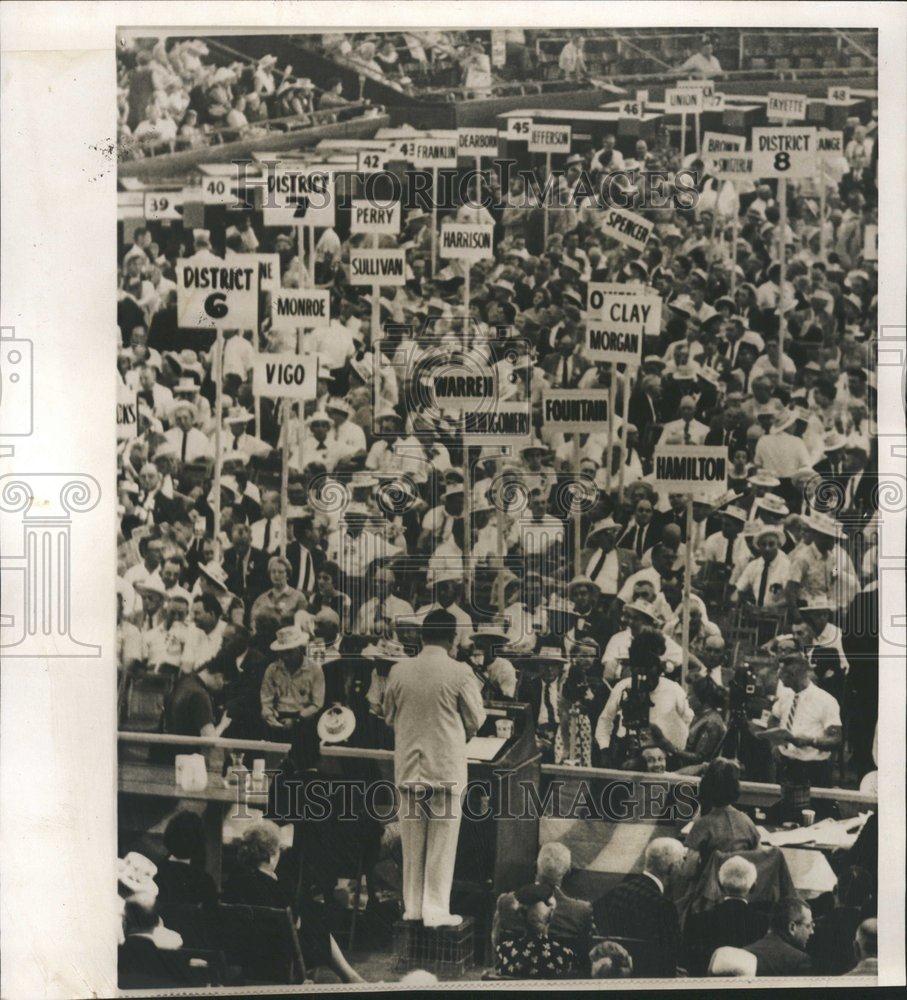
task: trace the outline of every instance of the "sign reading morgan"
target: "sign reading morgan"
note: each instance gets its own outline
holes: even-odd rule
[[[208,255],[178,260],[176,269],[178,326],[188,328],[252,329],[257,328],[259,281],[258,259],[253,257],[240,263],[237,256],[225,261]]]
[[[655,475],[654,487],[658,490],[707,496],[718,499],[727,489],[727,448],[723,446],[697,446],[671,445],[656,447],[654,455]]]

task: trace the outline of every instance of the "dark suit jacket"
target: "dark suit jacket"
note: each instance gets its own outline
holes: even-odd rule
[[[764,937],[743,949],[757,956],[757,976],[773,976],[806,975],[812,972],[812,962],[805,952],[785,941],[773,931],[769,931]]]
[[[211,876],[202,867],[168,859],[159,864],[155,880],[159,888],[159,900],[161,905],[172,904],[212,904],[217,902],[217,889]]]
[[[184,987],[192,982],[187,961],[183,956],[172,951],[159,949],[151,939],[142,936],[130,935],[118,950],[118,984],[121,989],[143,989]]]
[[[251,547],[244,585],[239,554],[232,548],[224,552],[223,567],[226,573],[226,583],[231,592],[245,601],[247,609],[255,599],[269,587],[268,569],[269,555],[262,550]]]
[[[292,569],[290,577],[291,585],[296,587],[299,576],[301,559],[301,550],[304,546],[299,541],[294,541],[287,545],[286,556],[290,562]],[[315,576],[326,558],[324,552],[320,549],[307,549],[312,561],[312,577],[309,588],[303,591],[308,597],[315,591]]]
[[[594,919],[600,934],[641,939],[651,944],[651,952],[639,967],[634,967],[634,976],[673,977],[676,973],[681,943],[681,933],[678,916],[674,903],[663,894],[653,880],[646,874],[632,874],[627,876],[613,889],[594,903]]]
[[[742,948],[762,938],[768,927],[768,917],[743,899],[729,898],[711,909],[688,915],[685,928],[685,945],[687,957],[687,969],[693,975],[705,975],[710,957],[716,948],[723,946]]]
[[[262,724],[260,692],[264,674],[273,658],[258,649],[249,648],[240,670],[237,666],[236,657],[229,656],[225,671],[226,684],[223,694],[224,705],[232,721],[224,735],[229,738],[242,739],[261,739]]]
[[[629,422],[636,426],[638,431],[638,449],[641,456],[650,457],[654,443],[656,430],[660,423],[658,415],[658,404],[651,400],[644,391],[637,389],[630,396],[628,412]]]
[[[571,376],[568,383],[561,385],[560,378],[563,356],[555,351],[544,358],[540,364],[542,369],[555,383],[560,388],[576,388],[581,377],[591,365],[585,358],[575,355],[571,357]]]

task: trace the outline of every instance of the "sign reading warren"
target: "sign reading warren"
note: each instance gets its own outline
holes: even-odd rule
[[[645,335],[657,336],[660,332],[662,299],[656,295],[597,294],[591,285],[589,292],[590,305],[595,301],[601,304],[587,319],[585,354],[590,360],[637,365],[641,358]]]
[[[728,459],[727,448],[723,446],[696,446],[672,445],[656,447],[654,455],[655,475],[654,489],[677,493],[685,493],[717,498],[727,490],[727,467]]]
[[[543,423],[559,431],[569,432],[580,431],[586,432],[606,430],[608,423],[608,392],[604,390],[587,390],[583,389],[569,390],[557,389],[542,392]]]
[[[640,251],[644,248],[654,228],[654,223],[631,211],[614,207],[610,207],[601,226],[602,232],[623,244]]]
[[[257,354],[253,363],[253,393],[257,396],[276,398],[291,398],[301,400],[312,400],[316,398],[318,366],[317,354],[280,353],[278,354]]]
[[[406,279],[406,268],[405,251],[398,249],[351,249],[349,281],[354,285],[377,285],[404,286]]]
[[[786,128],[754,128],[752,132],[752,144],[753,172],[756,177],[790,177],[801,178],[814,175],[817,168],[817,132],[815,127],[794,126]]]
[[[311,289],[283,289],[271,295],[271,317],[272,327],[276,330],[291,330],[301,327],[305,328],[328,325],[330,321],[330,294],[329,290]]]
[[[493,258],[493,225],[449,223],[441,226],[439,252],[441,257],[449,259],[460,259],[474,261]]]
[[[240,258],[236,255],[225,262],[211,255],[197,255],[193,257],[178,260],[176,268],[177,284],[177,317],[179,326],[187,328],[253,329],[257,327],[258,310],[259,270],[257,258],[250,255],[248,260],[239,263]]]
[[[377,206],[366,200],[353,200],[351,204],[350,229],[353,234],[364,233],[397,235],[400,231],[401,207],[399,201],[387,206]]]

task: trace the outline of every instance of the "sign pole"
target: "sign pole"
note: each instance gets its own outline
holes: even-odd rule
[[[732,254],[730,284],[730,291],[731,297],[735,297],[737,280],[736,272],[738,245],[739,221],[739,194],[736,183],[734,185],[736,206],[732,220]]]
[[[280,497],[280,502],[282,518],[282,536],[280,550],[281,556],[285,556],[286,552],[288,529],[288,466],[290,454],[290,416],[291,406],[289,398],[285,397],[281,401],[282,437],[282,451]]]
[[[631,388],[631,373],[630,366],[626,364],[623,379],[622,416],[622,430],[620,452],[620,463],[618,485],[618,503],[623,504],[626,461],[628,448],[627,437],[627,429],[629,414],[629,399]]]
[[[498,570],[496,580],[496,602],[499,612],[504,613],[504,600],[503,589],[504,575],[505,541],[504,512],[502,508],[503,498],[503,490],[496,496],[496,552],[498,560]],[[499,453],[495,463],[496,479],[500,483],[504,469],[503,453]]]
[[[574,576],[580,575],[581,570],[581,512],[578,504],[574,501],[573,522]],[[580,455],[580,432],[574,429],[572,440],[572,469],[574,478],[579,479]]]
[[[819,167],[820,193],[819,226],[820,226],[819,235],[819,256],[821,261],[826,262],[827,243],[825,225],[827,188],[825,174],[825,166],[824,159],[820,158]]]
[[[315,237],[314,226],[307,226],[308,235],[307,244],[307,280],[305,284],[315,286]]]
[[[607,472],[607,488],[610,498],[613,488],[613,447],[614,425],[614,382],[617,375],[616,365],[612,362],[608,362],[609,383],[608,388],[608,407],[607,462],[606,466]]]
[[[549,235],[549,199],[546,198],[544,204],[544,216],[543,243],[546,249]],[[546,169],[543,192],[547,186],[548,179],[551,175],[551,152],[546,152]]]
[[[690,607],[692,564],[693,503],[692,494],[688,494],[686,504],[686,540],[683,597],[681,686],[685,689],[689,663],[690,617]]]
[[[437,194],[438,178],[438,170],[436,166],[432,166],[432,220],[431,243],[431,275],[434,280],[437,268],[437,254],[438,250],[437,243],[438,239],[437,228],[438,221],[437,216],[437,210],[438,198]]]
[[[372,284],[371,324],[372,350],[376,352],[376,346],[379,340],[380,326],[380,285]],[[379,249],[379,237],[377,233],[372,233],[372,245],[373,249]]]
[[[214,363],[215,375],[215,411],[216,415],[215,424],[214,510],[214,539],[216,558],[220,555],[221,488],[222,457],[223,389],[223,353],[224,347],[223,330],[218,327],[216,334]]]
[[[681,144],[680,151],[681,161],[684,159],[686,146],[686,111],[681,111]]]
[[[786,280],[786,242],[787,220],[787,179],[783,177],[779,179],[780,221],[779,225],[780,233],[779,247],[780,261],[779,288],[779,354],[782,359],[784,355],[786,328],[786,317],[784,311],[784,296]]]
[[[461,414],[463,432],[462,455],[464,482],[464,491],[463,514],[464,519],[463,556],[464,587],[467,601],[472,601],[472,592],[470,566],[472,547],[472,533],[471,512],[472,488],[470,472],[469,447],[466,441],[465,427],[466,427],[465,415]],[[465,269],[463,330],[462,337],[464,354],[468,345],[468,332],[470,313],[470,261],[466,258],[462,263]]]
[[[701,150],[700,133],[700,112],[697,110],[694,114],[695,136],[695,149]]]

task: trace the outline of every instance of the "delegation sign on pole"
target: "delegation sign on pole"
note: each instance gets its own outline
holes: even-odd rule
[[[290,398],[298,400],[311,400],[316,399],[318,367],[318,357],[314,354],[299,354],[289,352],[276,354],[257,354],[253,362],[253,393],[257,396],[273,398]]]
[[[728,449],[722,445],[718,446],[658,445],[654,452],[655,489],[675,493],[684,493],[716,499],[727,491]]]

